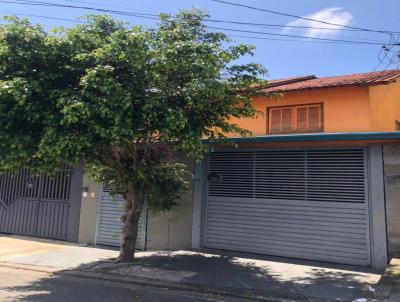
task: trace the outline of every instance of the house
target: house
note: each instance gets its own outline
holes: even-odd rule
[[[280,99],[256,97],[253,104],[260,113],[254,119],[242,119],[233,121],[254,132],[255,138],[232,137],[239,147],[230,149],[221,145],[213,145],[213,150],[202,162],[195,164],[181,156],[192,169],[195,177],[181,207],[169,213],[155,213],[145,210],[141,219],[137,247],[145,249],[207,248],[279,256],[366,267],[379,271],[386,267],[388,259],[400,251],[400,71],[377,72],[321,78],[306,76],[270,81],[267,91],[283,94]],[[119,245],[120,223],[118,219],[122,212],[122,198],[110,196],[106,188],[95,183],[81,173],[81,168],[70,169],[52,182],[44,176],[31,180],[28,172],[21,171],[17,179],[6,178],[0,179],[3,210],[0,203],[0,231],[26,234],[66,240],[115,246]],[[27,180],[29,189],[17,189]]]

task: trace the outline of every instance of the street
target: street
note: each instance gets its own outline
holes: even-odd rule
[[[183,302],[191,302],[195,301],[202,302],[215,302],[224,301],[243,302],[249,300],[227,297],[223,297],[186,291],[179,291],[146,286],[130,285],[71,276],[57,275],[41,272],[11,268],[0,267],[0,302],[77,302],[126,302],[159,301],[166,302],[170,301]]]

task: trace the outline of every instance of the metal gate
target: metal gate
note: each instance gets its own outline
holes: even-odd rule
[[[297,150],[212,152],[208,160],[208,183],[204,237],[205,247],[289,257],[363,266],[371,266],[370,248],[369,213],[367,183],[366,151],[363,149],[317,150]]]
[[[36,174],[28,169],[19,169],[18,171],[5,173],[0,175],[0,232],[27,235],[48,238],[64,240],[76,241],[78,234],[82,172],[79,168],[73,169],[67,166],[63,166],[54,177],[44,174]]]
[[[122,226],[121,217],[124,213],[124,198],[120,195],[111,196],[108,189],[103,186],[99,199],[97,228],[96,243],[99,244],[119,247],[121,244],[121,238]],[[142,212],[139,222],[136,246],[136,249],[145,250],[146,246],[147,213],[147,207],[145,206]]]

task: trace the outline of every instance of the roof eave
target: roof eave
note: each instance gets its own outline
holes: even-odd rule
[[[395,132],[366,132],[332,133],[323,133],[289,134],[274,134],[261,136],[249,137],[242,137],[228,138],[220,140],[220,142],[248,143],[280,142],[289,142],[312,141],[332,141],[355,140],[393,140],[400,139],[400,131]]]
[[[273,91],[268,91],[268,88],[265,90],[270,93],[279,93],[296,92],[300,92],[314,90],[328,89],[343,88],[355,87],[356,88],[366,88],[374,86],[384,85],[388,85],[394,82],[396,82],[395,78],[394,80],[390,81],[381,82],[366,84],[358,84],[338,85],[327,86],[317,87],[312,87],[293,89],[281,89],[283,90],[275,89],[271,90]],[[268,87],[270,88],[275,88],[273,87]],[[275,86],[278,87],[280,86]]]

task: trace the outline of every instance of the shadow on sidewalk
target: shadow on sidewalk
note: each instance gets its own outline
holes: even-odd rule
[[[352,301],[358,298],[368,298],[373,296],[368,289],[370,284],[374,285],[374,281],[369,280],[367,274],[358,272],[278,262],[239,258],[230,255],[197,253],[193,252],[182,251],[178,252],[170,252],[144,253],[131,265],[124,264],[116,265],[106,262],[88,263],[77,268],[84,271],[118,274],[122,276],[129,276],[140,281],[148,274],[152,278],[160,282],[171,283],[171,281],[199,288],[220,289],[231,293],[260,295],[265,297],[290,298],[308,301]],[[74,296],[76,288],[56,285],[65,283],[70,276],[60,275],[55,275],[23,286],[19,286],[6,289],[13,291],[33,292],[25,296],[20,301],[32,302],[63,301],[87,301]],[[64,296],[75,297],[75,300],[59,300],[60,290]],[[121,301],[114,299],[105,300],[101,299],[97,301]],[[106,292],[103,297],[108,297]],[[140,274],[137,273],[140,268]]]

